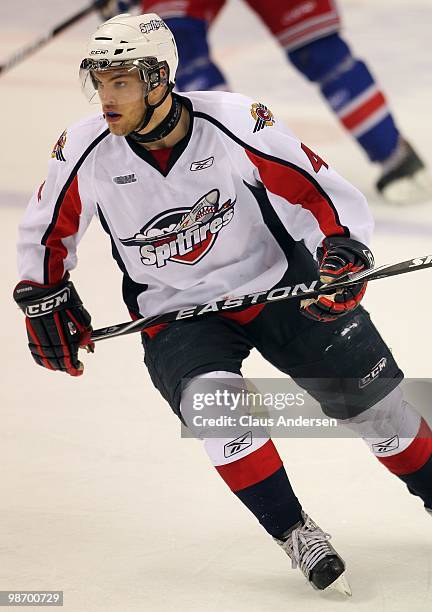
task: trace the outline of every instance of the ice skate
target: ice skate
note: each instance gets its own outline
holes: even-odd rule
[[[274,539],[291,559],[293,568],[299,567],[313,588],[318,590],[333,589],[346,596],[351,596],[352,592],[348,582],[344,574],[345,570],[345,564],[343,560],[329,543],[330,535],[322,531],[307,514],[303,513],[304,524],[299,524],[292,529],[285,540]]]
[[[377,189],[383,196],[387,200],[392,203],[407,204],[424,201],[432,198],[432,177],[426,169],[423,162],[408,142],[401,138],[394,153],[382,165],[382,173],[376,184]]]

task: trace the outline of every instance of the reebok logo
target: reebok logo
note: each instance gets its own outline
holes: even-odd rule
[[[396,435],[382,442],[373,444],[372,446],[375,454],[380,454],[391,451],[396,450],[399,446],[399,439],[397,435]]]
[[[192,171],[196,171],[205,169],[213,165],[214,161],[214,157],[212,156],[210,157],[200,161],[194,162],[191,164],[190,169]]]
[[[226,459],[238,453],[243,451],[252,445],[252,432],[247,432],[247,433],[227,443],[224,447],[224,455]]]
[[[114,183],[123,185],[125,184],[129,184],[135,182],[137,182],[137,179],[134,173],[132,173],[128,175],[124,175],[113,177],[113,179],[112,179]]]

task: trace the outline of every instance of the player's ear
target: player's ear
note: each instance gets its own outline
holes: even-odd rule
[[[168,69],[162,66],[159,73],[160,76],[159,85],[149,93],[149,100],[152,105],[160,101],[165,94],[169,82],[168,73]]]
[[[161,67],[160,70],[160,84],[163,85],[167,86],[168,84],[168,69],[165,67]]]

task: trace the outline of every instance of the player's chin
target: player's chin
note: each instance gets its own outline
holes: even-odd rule
[[[111,133],[115,135],[122,136],[126,136],[131,131],[130,128],[125,126],[120,123],[112,124],[114,123],[108,123],[108,127]]]

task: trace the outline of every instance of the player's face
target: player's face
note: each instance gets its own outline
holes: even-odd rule
[[[138,127],[142,120],[146,108],[144,99],[146,86],[139,78],[139,74],[137,70],[114,70],[112,71],[98,71],[93,73],[93,75],[101,103],[104,115],[111,133],[121,136],[125,136]]]

